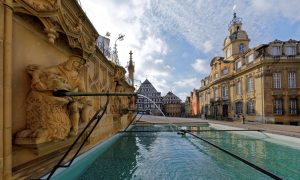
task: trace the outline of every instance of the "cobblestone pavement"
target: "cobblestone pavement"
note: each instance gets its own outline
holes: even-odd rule
[[[231,121],[211,120],[206,120],[199,118],[189,118],[169,117],[157,116],[143,115],[139,121],[139,123],[153,123],[157,124],[164,123],[162,124],[169,123],[167,124],[174,123],[201,123],[205,122],[219,124],[241,128],[245,129],[254,130],[263,130],[269,133],[277,134],[296,137],[300,139],[300,126],[282,125],[268,124],[264,124],[257,122],[247,122],[246,120],[245,124],[242,124],[241,121]],[[137,119],[139,118],[138,116]]]

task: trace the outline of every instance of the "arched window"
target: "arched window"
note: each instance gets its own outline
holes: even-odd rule
[[[244,44],[240,44],[239,47],[239,53],[244,53]]]
[[[230,57],[231,55],[231,49],[229,47],[226,51],[226,58]]]

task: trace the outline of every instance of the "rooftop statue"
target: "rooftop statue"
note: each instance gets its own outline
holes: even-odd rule
[[[56,66],[45,68],[35,65],[30,65],[27,67],[27,71],[31,77],[31,89],[26,100],[26,129],[17,133],[16,138],[28,138],[35,139],[34,142],[38,144],[39,143],[56,140],[60,140],[65,139],[68,135],[75,136],[78,132],[79,120],[86,122],[89,120],[89,112],[91,108],[91,103],[86,97],[56,97],[52,95],[53,91],[60,90],[65,90],[73,92],[85,92],[85,86],[83,81],[80,76],[80,71],[86,62],[80,57],[71,55],[67,61]]]

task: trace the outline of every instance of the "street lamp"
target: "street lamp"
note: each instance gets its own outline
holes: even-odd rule
[[[118,57],[117,44],[118,39],[119,41],[123,41],[125,36],[126,35],[120,34],[119,34],[117,39],[115,40],[114,51],[114,60],[115,64],[119,65],[120,64],[119,61]]]

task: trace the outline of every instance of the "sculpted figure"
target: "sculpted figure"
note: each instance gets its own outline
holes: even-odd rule
[[[116,67],[116,71],[113,80],[112,78],[111,88],[113,91],[114,92],[123,92],[123,83],[125,75],[125,74],[121,68],[120,67]],[[115,115],[117,115],[117,114],[121,116],[123,115],[122,109],[124,109],[123,106],[124,106],[121,99],[123,98],[117,96],[116,97],[112,97],[111,102],[112,102],[111,105],[110,112]]]
[[[69,135],[75,135],[78,133],[79,119],[86,123],[89,119],[89,111],[91,107],[91,103],[86,97],[56,97],[52,95],[53,91],[60,90],[65,90],[73,92],[85,92],[85,88],[83,80],[79,77],[80,71],[86,61],[77,56],[70,56],[67,61],[59,65],[47,68],[42,68],[35,65],[31,65],[27,67],[27,72],[32,76],[31,85],[31,90],[27,96],[26,105],[26,123],[27,129],[17,133],[16,137],[37,138],[45,139],[45,141],[49,141],[59,139],[63,139]]]

